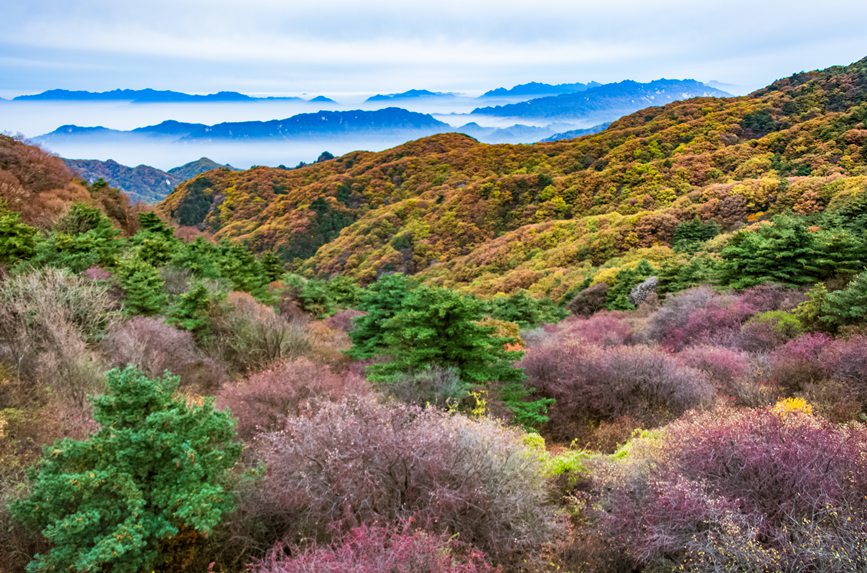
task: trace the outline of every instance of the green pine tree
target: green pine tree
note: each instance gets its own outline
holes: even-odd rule
[[[168,323],[201,335],[208,325],[209,311],[218,298],[214,295],[202,284],[198,283],[189,290],[179,296],[176,302],[168,312]]]
[[[0,264],[9,265],[21,260],[26,260],[34,255],[36,243],[36,229],[20,221],[20,214],[6,209],[0,203]]]
[[[356,319],[353,328],[349,334],[353,344],[352,348],[349,352],[350,356],[357,359],[368,359],[379,353],[385,348],[384,335],[384,324],[400,311],[409,292],[417,286],[416,281],[402,274],[389,274],[381,277],[365,289],[360,296],[358,306],[366,314]]]
[[[93,416],[101,428],[86,440],[63,439],[45,448],[43,458],[31,471],[29,496],[11,506],[14,518],[41,531],[52,548],[35,556],[27,568],[30,573],[69,571],[110,571],[116,573],[146,573],[159,565],[161,544],[186,530],[208,535],[232,506],[231,493],[224,485],[227,474],[240,456],[240,445],[234,441],[234,422],[229,414],[214,410],[211,399],[198,406],[188,406],[183,398],[174,396],[178,378],[149,379],[136,369],[111,370],[107,376],[107,394],[93,399]]]
[[[387,381],[397,374],[418,371],[433,365],[456,369],[463,380],[473,383],[520,381],[523,377],[522,371],[513,367],[513,363],[520,357],[520,353],[506,350],[506,344],[514,341],[494,335],[494,328],[478,323],[484,316],[483,307],[479,301],[447,289],[419,285],[407,295],[398,313],[382,324],[382,350],[376,353],[387,359],[371,366],[369,371],[373,380]]]
[[[161,313],[166,303],[165,282],[155,267],[138,258],[129,258],[122,261],[118,267],[117,274],[120,286],[124,293],[124,310],[129,315],[149,315]]]

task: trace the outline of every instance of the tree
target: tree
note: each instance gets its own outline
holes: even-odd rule
[[[260,256],[259,260],[265,276],[269,283],[279,280],[285,272],[284,263],[276,253],[272,251],[267,251]]]
[[[165,282],[155,267],[138,258],[128,258],[120,263],[117,273],[118,279],[125,296],[124,301],[125,313],[132,315],[149,315],[161,312],[166,303],[166,294],[164,290]]]
[[[744,288],[768,282],[774,282],[790,286],[809,284],[838,273],[853,273],[863,266],[864,255],[863,241],[850,232],[842,229],[816,230],[809,228],[803,219],[789,215],[775,217],[772,224],[735,234],[721,253],[722,260],[720,276],[722,283],[735,288]]]
[[[43,457],[30,472],[30,495],[12,506],[13,517],[41,530],[53,548],[35,556],[27,568],[30,573],[57,571],[110,571],[116,573],[137,573],[151,570],[159,562],[161,545],[180,533],[206,536],[232,506],[231,493],[222,485],[227,473],[240,456],[240,445],[234,441],[234,421],[228,413],[214,410],[211,399],[196,407],[173,395],[179,380],[175,376],[151,379],[132,367],[107,373],[107,394],[92,399],[94,418],[101,428],[86,440],[63,439],[46,448]]]
[[[506,345],[515,341],[505,337],[499,337],[494,334],[494,327],[478,323],[484,317],[482,304],[476,300],[447,289],[427,286],[419,286],[407,294],[397,314],[382,323],[382,350],[375,353],[387,357],[387,361],[370,366],[371,378],[387,381],[396,374],[418,371],[430,366],[453,367],[459,371],[462,379],[472,383],[521,381],[522,371],[513,367],[513,362],[520,357],[520,352],[507,350]]]
[[[417,287],[417,282],[403,274],[389,274],[381,277],[375,282],[366,288],[360,297],[359,308],[367,314],[355,320],[354,327],[349,333],[353,346],[348,354],[357,359],[367,359],[382,351],[385,347],[384,336],[384,325],[386,321],[392,318],[402,309],[404,301],[410,291]]]
[[[720,231],[719,225],[713,221],[706,223],[697,217],[694,219],[680,223],[675,228],[672,245],[673,249],[678,252],[689,253],[694,253],[700,246],[704,242],[718,235]]]
[[[630,310],[636,307],[629,299],[629,295],[632,289],[637,285],[653,275],[656,271],[650,263],[642,259],[635,267],[622,269],[616,274],[614,284],[608,288],[606,295],[606,307],[610,310]]]
[[[6,209],[0,203],[0,264],[11,264],[19,260],[31,258],[35,250],[35,244],[36,229],[20,221],[20,214]]]
[[[213,295],[202,283],[198,283],[189,290],[181,295],[169,311],[168,318],[168,323],[200,335],[208,323],[208,312],[212,305],[219,297]]]
[[[862,323],[867,319],[867,271],[855,276],[844,289],[827,293],[821,302],[819,320],[823,324],[833,330],[841,326],[853,324]]]
[[[69,212],[59,221],[54,230],[47,238],[37,243],[33,264],[68,268],[75,272],[80,272],[94,265],[110,267],[115,265],[123,243],[118,238],[120,233],[102,211],[89,205],[77,203],[71,207]]]

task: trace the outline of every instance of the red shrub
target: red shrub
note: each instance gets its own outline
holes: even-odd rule
[[[227,379],[225,366],[206,355],[197,347],[191,333],[169,326],[162,318],[144,317],[137,317],[125,322],[113,325],[101,344],[101,350],[107,361],[113,367],[122,367],[130,364],[136,366],[149,376],[156,377],[161,375],[167,370],[180,377],[183,384],[193,385],[200,389],[216,389]]]
[[[652,569],[663,565],[674,570],[679,564],[689,571],[774,571],[839,572],[863,570],[867,563],[863,538],[867,527],[867,506],[862,502],[867,491],[867,429],[862,425],[840,426],[802,412],[777,413],[769,409],[712,412],[690,416],[669,426],[660,442],[646,439],[647,454],[640,454],[640,445],[611,470],[597,472],[598,512],[594,511],[588,534],[609,541],[609,550],[629,556],[630,567]]]
[[[557,325],[559,336],[566,337],[573,336],[581,339],[587,343],[600,346],[609,346],[625,344],[630,338],[632,334],[631,327],[616,312],[601,312],[586,318],[575,318],[567,319]]]
[[[791,393],[802,391],[810,383],[820,380],[824,375],[823,369],[819,361],[819,357],[822,352],[833,340],[826,334],[810,333],[803,335],[788,342],[774,351],[769,357],[769,379]]]
[[[520,433],[487,419],[471,420],[463,416],[398,404],[382,404],[370,399],[357,399],[324,405],[314,416],[289,419],[283,432],[262,435],[259,451],[268,468],[258,499],[248,500],[258,508],[259,528],[286,540],[311,536],[317,539],[370,522],[392,523],[414,517],[419,524],[440,533],[459,534],[461,540],[479,547],[500,562],[513,562],[544,545],[558,531],[558,524],[547,498],[547,484],[539,456],[522,444]]]
[[[818,359],[822,369],[827,378],[840,382],[845,395],[840,398],[853,400],[860,405],[862,411],[867,410],[867,336],[854,336],[848,339],[835,340],[823,348]]]
[[[363,526],[351,529],[340,542],[327,546],[314,546],[302,552],[297,550],[290,552],[296,556],[289,557],[281,546],[275,547],[264,560],[250,569],[252,573],[383,573],[479,573],[500,571],[489,564],[482,553],[462,545],[457,539],[407,528],[389,528],[374,526]]]
[[[522,363],[527,374],[529,383],[544,395],[554,397],[557,401],[550,411],[552,433],[559,439],[572,439],[589,425],[604,420],[610,421],[625,416],[631,417],[645,427],[660,425],[676,417],[689,409],[709,403],[715,392],[706,375],[697,369],[681,365],[675,357],[661,350],[644,346],[600,348],[586,345],[574,338],[561,341],[553,340],[527,352]]]
[[[747,377],[750,372],[750,359],[747,353],[737,350],[724,347],[708,346],[691,346],[681,351],[676,357],[684,364],[702,371],[706,374],[719,390],[733,395],[735,388],[735,383]]]
[[[240,382],[224,386],[217,395],[216,404],[219,408],[227,408],[238,418],[238,435],[244,439],[249,439],[259,432],[275,431],[281,429],[287,418],[301,414],[309,409],[313,401],[324,400],[336,400],[353,395],[360,395],[368,392],[368,386],[362,377],[357,374],[337,374],[325,366],[316,364],[304,358],[279,363]]]

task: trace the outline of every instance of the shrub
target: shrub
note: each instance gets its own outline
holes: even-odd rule
[[[770,355],[769,364],[769,378],[790,393],[796,393],[804,390],[808,385],[821,379],[825,375],[818,358],[822,352],[833,340],[827,335],[818,333],[809,333],[789,341],[777,349]]]
[[[87,394],[97,389],[101,383],[101,369],[95,357],[88,349],[88,343],[100,338],[108,324],[116,315],[106,286],[60,270],[47,268],[15,276],[0,284],[0,356],[13,370],[21,380],[52,390],[55,396],[81,406]]]
[[[741,328],[742,337],[741,346],[745,349],[756,352],[768,351],[801,334],[804,329],[800,319],[789,311],[765,311],[754,315]]]
[[[729,346],[738,346],[742,343],[741,326],[756,310],[741,298],[730,295],[718,295],[708,288],[700,287],[670,297],[659,311],[650,316],[647,332],[649,337],[674,350],[679,350],[691,345],[707,344]]]
[[[685,349],[677,354],[677,358],[685,365],[699,370],[705,373],[714,384],[718,390],[732,396],[737,394],[737,383],[747,377],[750,372],[750,356],[742,351],[723,347],[709,346],[693,346]]]
[[[335,401],[353,395],[364,395],[369,389],[359,374],[338,374],[323,366],[304,358],[279,363],[240,382],[224,386],[217,395],[216,404],[221,409],[228,408],[238,420],[238,435],[244,439],[250,439],[258,432],[272,432],[282,428],[287,418],[309,412],[313,404],[328,400]]]
[[[600,570],[657,569],[703,572],[728,571],[773,571],[838,572],[861,570],[867,563],[863,535],[867,520],[867,510],[861,500],[867,485],[866,460],[860,454],[867,442],[867,428],[857,425],[840,427],[810,415],[802,405],[791,407],[718,411],[692,415],[671,425],[659,440],[640,440],[638,451],[596,468],[595,497],[584,534],[606,545],[608,553],[625,557],[618,567],[596,567]]]
[[[250,570],[254,573],[345,573],[349,571],[360,573],[481,573],[499,571],[488,563],[484,555],[478,551],[463,545],[456,539],[442,534],[432,534],[418,529],[372,526],[362,526],[351,529],[340,541],[327,546],[314,546],[305,549],[297,548],[287,553],[281,545],[276,548]]]
[[[488,311],[493,319],[516,323],[523,328],[532,328],[544,323],[554,323],[565,317],[565,311],[553,301],[545,298],[535,298],[523,290],[507,296],[497,296],[488,303]]]
[[[220,387],[228,376],[224,366],[207,356],[197,347],[191,334],[168,325],[163,319],[150,317],[138,317],[113,325],[101,343],[101,350],[110,366],[119,367],[133,365],[149,376],[156,377],[168,371],[178,376],[183,384],[192,385],[202,390],[212,390]]]
[[[27,569],[31,571],[86,570],[143,571],[158,564],[160,544],[186,530],[205,535],[219,523],[223,513],[231,507],[231,497],[220,483],[228,469],[233,466],[241,450],[233,441],[233,422],[227,414],[213,411],[210,401],[192,408],[173,395],[178,380],[172,378],[150,379],[132,368],[108,372],[108,393],[93,400],[94,418],[102,428],[85,441],[62,440],[49,447],[32,474],[29,497],[12,505],[14,517],[41,530],[52,546],[50,551],[36,555]]]
[[[280,359],[301,355],[309,349],[310,343],[303,324],[296,322],[289,322],[276,314],[272,308],[258,302],[249,294],[234,292],[229,295],[225,301],[211,309],[208,327],[210,334],[206,342],[212,354],[224,359],[230,366],[241,372],[248,372],[263,368]]]
[[[819,357],[819,362],[826,378],[834,380],[841,383],[842,395],[837,397],[837,401],[849,401],[857,404],[861,412],[867,411],[867,356],[867,336],[854,336],[850,338],[835,340],[823,348]]]
[[[607,293],[609,288],[606,283],[602,282],[590,286],[580,291],[571,299],[567,305],[567,309],[572,313],[578,316],[589,316],[606,308]]]
[[[587,345],[576,339],[561,340],[553,340],[529,351],[522,362],[528,377],[528,382],[543,395],[555,398],[556,403],[551,410],[551,432],[559,439],[569,440],[586,432],[587,428],[601,421],[612,421],[625,416],[632,417],[642,428],[663,424],[688,410],[709,403],[715,393],[706,375],[696,369],[681,365],[676,358],[663,351],[645,346],[600,348]]]
[[[20,260],[27,260],[35,253],[35,243],[36,229],[22,222],[19,213],[6,209],[4,204],[0,203],[0,265],[10,265]]]
[[[614,346],[628,343],[632,337],[632,328],[618,313],[608,312],[599,312],[587,318],[576,318],[568,319],[558,324],[556,331],[558,337],[577,337],[589,344],[599,346]]]
[[[543,466],[537,454],[522,444],[519,433],[486,419],[471,420],[462,416],[397,404],[381,404],[369,399],[355,399],[323,406],[314,416],[290,419],[283,432],[262,436],[261,454],[268,468],[261,493],[268,502],[259,502],[271,514],[263,516],[277,536],[309,535],[322,540],[332,531],[346,531],[365,522],[393,523],[413,516],[418,523],[439,533],[459,534],[461,540],[488,552],[496,562],[513,562],[546,543],[559,529],[549,504]]]
[[[457,407],[470,395],[471,385],[461,380],[457,369],[432,366],[427,369],[398,376],[388,384],[383,385],[383,389],[389,394],[406,403],[424,406],[429,404],[441,408]]]

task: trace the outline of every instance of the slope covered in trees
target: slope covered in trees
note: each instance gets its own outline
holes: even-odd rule
[[[821,211],[838,197],[862,189],[867,168],[867,59],[848,66],[797,74],[742,98],[699,98],[648,109],[616,121],[606,131],[574,140],[531,145],[483,145],[463,135],[445,134],[422,139],[379,153],[357,152],[291,172],[261,167],[238,173],[207,173],[182,185],[159,207],[181,225],[196,225],[221,237],[243,240],[256,250],[274,249],[286,260],[315,275],[347,274],[368,282],[384,271],[416,273],[429,280],[481,293],[511,292],[522,288],[561,296],[594,275],[605,262],[638,249],[654,249],[648,256],[667,260],[677,226],[690,220],[713,221],[725,233],[766,215],[789,210],[804,213]]]

